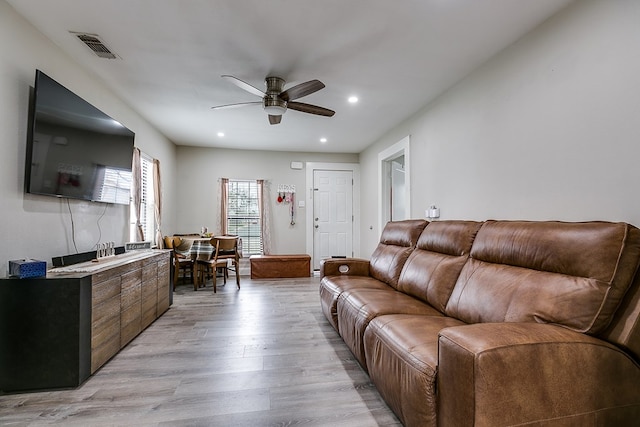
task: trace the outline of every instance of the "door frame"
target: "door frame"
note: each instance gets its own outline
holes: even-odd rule
[[[306,162],[306,193],[305,197],[306,203],[306,251],[312,258],[311,265],[314,266],[314,232],[313,209],[313,187],[314,171],[318,170],[339,171],[351,171],[353,178],[353,194],[352,198],[353,208],[353,226],[352,245],[354,257],[360,257],[360,165],[355,163],[332,163]]]
[[[404,155],[405,175],[405,192],[406,190],[405,210],[410,219],[411,217],[411,201],[410,146],[410,134],[403,138],[403,139],[382,151],[378,155],[378,229],[380,234],[388,220],[387,214],[389,207],[388,201],[386,199],[386,193],[390,186],[390,179],[387,175],[386,172],[389,161]]]

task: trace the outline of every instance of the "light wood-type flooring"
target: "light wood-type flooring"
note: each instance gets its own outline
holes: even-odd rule
[[[328,323],[321,312],[318,291],[319,278],[267,280],[251,280],[243,275],[240,290],[236,289],[232,272],[231,280],[214,295],[210,281],[206,289],[195,292],[190,285],[179,285],[171,308],[78,389],[0,396],[0,426],[29,426],[53,424],[70,426],[401,426],[399,422],[384,402],[337,333]]]

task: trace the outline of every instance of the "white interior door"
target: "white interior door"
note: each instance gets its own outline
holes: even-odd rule
[[[314,269],[319,269],[320,260],[333,257],[353,257],[353,171],[325,170],[313,170],[313,211]]]

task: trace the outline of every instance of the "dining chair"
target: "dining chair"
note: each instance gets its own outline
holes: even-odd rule
[[[214,250],[211,258],[207,260],[196,260],[196,282],[199,284],[205,282],[210,275],[212,277],[214,293],[217,292],[216,274],[219,268],[222,270],[223,278],[225,284],[228,276],[229,266],[231,262],[231,269],[235,272],[236,278],[236,283],[239,290],[240,288],[239,266],[238,236],[219,236],[211,238],[211,244]],[[193,289],[198,289],[196,284]]]
[[[240,272],[235,269],[239,269],[240,262],[240,258],[242,258],[242,239],[239,235],[235,234],[223,234],[224,237],[230,237],[236,239],[236,245],[234,250],[227,253],[222,252],[223,255],[234,255],[234,260],[231,266],[227,269],[238,273]],[[238,283],[238,289],[240,286],[238,281]]]
[[[183,283],[189,275],[190,282],[194,284],[194,289],[197,287],[194,275],[194,262],[191,258],[179,253],[176,249],[182,244],[182,239],[177,236],[164,236],[165,248],[172,250],[173,255],[174,269],[173,288],[174,292],[181,272],[182,274]]]

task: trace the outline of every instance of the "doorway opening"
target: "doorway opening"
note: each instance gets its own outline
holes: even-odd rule
[[[408,136],[397,143],[379,153],[378,158],[379,167],[378,171],[379,185],[379,234],[387,222],[401,220],[410,218],[411,213],[410,198],[409,147],[410,137]]]

